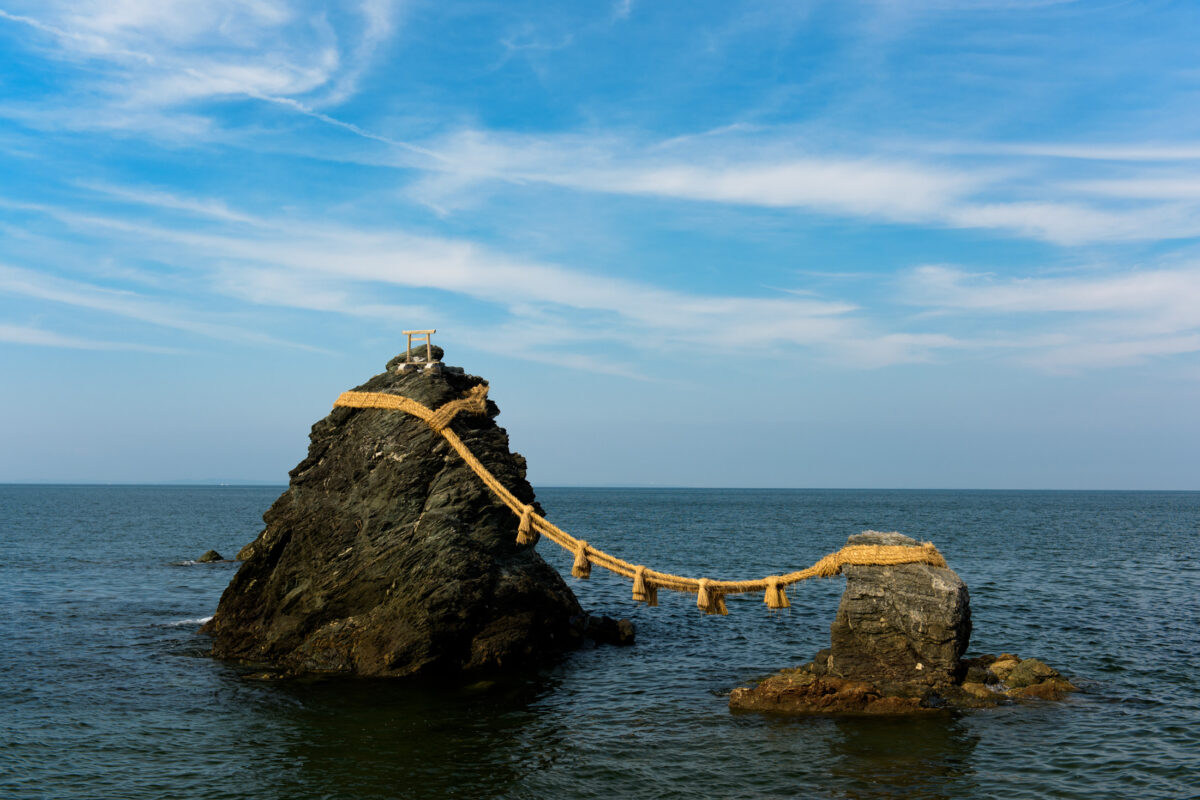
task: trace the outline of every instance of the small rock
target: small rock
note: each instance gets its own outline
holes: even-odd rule
[[[999,678],[989,666],[995,661],[994,657],[986,656],[963,660],[964,672],[963,683],[995,684],[999,682]]]
[[[972,682],[968,681],[963,683],[961,687],[965,692],[979,698],[989,698],[994,697],[997,693],[988,688],[983,682]]]
[[[197,563],[210,563],[223,561],[225,560],[221,554],[214,550],[209,550],[197,559]]]
[[[399,354],[387,362],[386,367],[388,372],[394,372],[397,367],[407,362],[423,364],[427,363],[427,351],[425,343],[421,343],[410,350]],[[444,349],[436,345],[431,345],[432,362],[440,362],[444,356]]]
[[[1010,688],[1020,688],[1037,684],[1049,679],[1062,677],[1058,672],[1036,658],[1021,660],[1009,673],[1005,681]]]
[[[1008,654],[1004,654],[991,664],[989,668],[997,677],[1001,681],[1006,681],[1010,674],[1020,663],[1019,659]]]
[[[606,616],[595,616],[587,615],[583,625],[583,635],[598,644],[611,644],[619,646],[628,646],[633,644],[635,640],[635,628],[632,622],[627,619],[616,620]]]
[[[1020,698],[1032,698],[1055,701],[1062,700],[1068,693],[1078,691],[1077,687],[1064,679],[1058,678],[1052,678],[1042,682],[1010,690],[1008,695]]]

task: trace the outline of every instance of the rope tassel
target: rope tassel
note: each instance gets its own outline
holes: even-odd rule
[[[574,563],[572,567],[572,575],[577,578],[585,579],[590,577],[591,571],[591,565],[587,557],[587,541],[579,540],[576,550]]]
[[[722,594],[714,590],[709,589],[710,580],[702,578],[699,582],[699,588],[697,598],[697,606],[707,614],[712,615],[727,615],[728,611]]]
[[[657,587],[645,579],[646,566],[638,566],[635,571],[632,593],[634,602],[643,602],[650,607],[654,607],[658,605],[657,594]]]
[[[532,529],[532,517],[533,509],[531,505],[526,505],[522,508],[516,543],[520,545],[534,544],[535,538]]]
[[[790,603],[786,594],[785,587],[781,585],[779,578],[775,577],[768,577],[764,601],[769,609],[776,610],[790,607]]]

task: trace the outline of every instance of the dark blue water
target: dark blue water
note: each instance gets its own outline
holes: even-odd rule
[[[634,618],[640,639],[634,648],[582,650],[552,670],[497,684],[459,687],[353,681],[261,683],[207,657],[197,621],[211,614],[235,566],[171,566],[213,547],[229,556],[255,535],[279,488],[8,487],[0,487],[0,792],[4,798],[230,798],[631,797],[1000,798],[1197,797],[1200,756],[1200,493],[601,490],[543,489],[538,495],[553,521],[602,549],[673,572],[738,579],[805,567],[863,528],[895,530],[935,542],[970,587],[975,624],[972,652],[1034,654],[1064,671],[1086,690],[1069,701],[912,719],[773,719],[729,714],[725,696],[731,688],[807,658],[824,645],[842,586],[840,579],[803,584],[792,591],[792,610],[772,615],[757,597],[731,598],[729,617],[705,617],[686,596],[664,594],[657,610],[630,604],[628,583],[597,570],[590,581],[568,580],[589,610]],[[566,573],[570,558],[544,541],[539,550]]]

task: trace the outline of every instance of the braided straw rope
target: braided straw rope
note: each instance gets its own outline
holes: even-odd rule
[[[435,411],[414,400],[400,395],[372,392],[345,392],[338,397],[335,406],[343,407],[399,410],[421,419],[444,438],[494,495],[519,517],[517,544],[535,544],[539,533],[575,556],[572,572],[576,577],[587,578],[593,564],[633,580],[633,600],[657,606],[657,588],[696,594],[698,607],[710,614],[727,614],[724,596],[764,591],[764,601],[770,609],[790,607],[785,590],[788,586],[811,578],[837,576],[846,565],[894,565],[922,563],[945,568],[946,562],[933,544],[927,542],[915,547],[899,545],[848,545],[803,570],[746,581],[735,581],[691,578],[658,571],[622,560],[570,535],[534,512],[531,506],[524,504],[495,478],[449,426],[458,413],[482,414],[486,412],[487,386],[482,384],[471,389],[461,398],[448,402]]]

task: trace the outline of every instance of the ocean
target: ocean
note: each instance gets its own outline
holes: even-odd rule
[[[590,489],[540,488],[537,495],[552,521],[589,543],[638,563],[699,577],[748,578],[806,567],[863,529],[894,530],[934,543],[969,586],[975,626],[970,654],[1010,652],[1047,661],[1084,689],[1066,701],[906,718],[774,718],[729,713],[727,693],[773,671],[809,660],[827,641],[843,580],[808,581],[791,590],[792,609],[770,613],[757,595],[729,599],[729,617],[704,616],[689,596],[662,593],[658,609],[633,605],[628,582],[597,569],[590,580],[566,579],[591,612],[628,617],[638,625],[636,646],[583,649],[544,671],[467,685],[353,680],[254,681],[206,655],[207,641],[196,629],[213,611],[237,564],[184,564],[212,547],[230,558],[261,529],[261,516],[282,487],[0,486],[0,798],[687,798],[1197,798],[1200,787],[1200,492],[1122,492]],[[568,577],[572,557],[543,540],[538,551]]]

